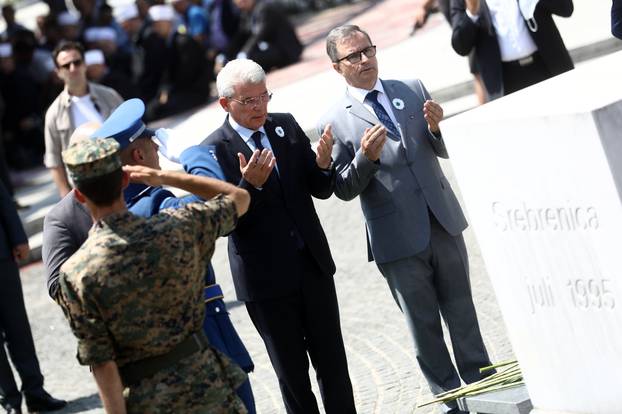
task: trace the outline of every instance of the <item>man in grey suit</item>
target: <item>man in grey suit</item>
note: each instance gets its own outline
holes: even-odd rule
[[[332,154],[337,173],[335,194],[345,201],[359,196],[367,227],[369,261],[374,260],[386,279],[393,296],[406,318],[414,339],[417,359],[433,394],[459,386],[461,377],[467,383],[481,379],[479,368],[491,364],[482,340],[471,294],[466,247],[462,235],[467,223],[457,200],[439,165],[437,157],[448,158],[439,126],[443,113],[442,107],[431,100],[421,81],[407,82],[379,79],[376,49],[367,33],[352,24],[332,29],[327,38],[327,52],[335,69],[347,82],[346,94],[323,117],[318,127],[320,131],[329,123],[332,127],[334,145]],[[460,377],[451,361],[442,333],[441,314],[448,326]],[[455,405],[442,407],[444,412],[458,412]]]
[[[76,199],[74,191],[70,190],[48,213],[45,217],[43,229],[42,258],[45,265],[48,291],[51,298],[57,301],[57,296],[60,292],[59,277],[60,268],[65,261],[74,254],[87,238],[92,224],[92,218],[85,205],[81,203]],[[70,138],[69,145],[89,138],[102,124],[92,121],[84,124],[75,129]]]

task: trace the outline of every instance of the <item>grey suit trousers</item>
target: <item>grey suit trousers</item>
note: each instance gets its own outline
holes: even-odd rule
[[[379,269],[386,279],[396,302],[404,314],[414,339],[417,360],[432,391],[435,394],[460,386],[460,377],[467,383],[473,382],[483,378],[478,369],[491,364],[481,336],[471,292],[468,269],[468,258],[465,244],[462,235],[454,236],[448,234],[429,211],[431,229],[430,242],[427,248],[413,256],[391,262],[378,264]],[[456,371],[443,338],[441,314],[448,327],[454,354],[460,375]],[[456,407],[453,405],[444,407],[444,411],[448,411]]]

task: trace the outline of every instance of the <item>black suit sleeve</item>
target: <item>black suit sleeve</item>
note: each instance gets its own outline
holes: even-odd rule
[[[254,22],[251,28],[251,34],[240,51],[249,54],[262,41],[269,38],[270,31],[274,31],[278,24],[283,24],[282,19],[286,19],[280,12],[277,7],[261,2],[257,4],[256,8],[253,12],[253,18]]]
[[[611,15],[612,34],[617,38],[622,39],[622,0],[613,0]]]
[[[335,185],[335,172],[333,167],[329,170],[323,170],[317,165],[316,158],[316,154],[311,147],[309,139],[291,114],[289,114],[291,121],[295,127],[296,133],[301,143],[305,146],[303,155],[305,168],[307,176],[307,184],[311,195],[319,199],[327,199],[333,194]]]
[[[59,289],[59,277],[60,267],[77,251],[81,244],[75,238],[70,230],[65,223],[53,214],[48,214],[44,220],[42,257],[46,270],[48,292],[51,298],[56,300]]]
[[[570,17],[574,10],[573,0],[539,0],[537,7],[547,11],[553,14],[558,15],[562,17]]]
[[[481,29],[479,23],[481,20],[481,16],[479,22],[473,22],[470,17],[466,14],[465,0],[451,0],[451,10],[450,8],[452,32],[451,43],[453,48],[459,55],[466,56],[469,54],[477,42],[477,38]]]
[[[166,42],[155,34],[151,34],[144,42],[144,70],[138,82],[141,99],[146,103],[157,96],[160,84],[164,75],[169,56],[167,50]]]
[[[0,182],[0,224],[4,230],[8,245],[9,248],[11,249],[21,244],[27,243],[28,239],[19,216],[16,209],[15,204],[12,198],[2,182]]]

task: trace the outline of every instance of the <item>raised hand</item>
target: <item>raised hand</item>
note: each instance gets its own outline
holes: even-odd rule
[[[474,15],[478,15],[480,10],[480,0],[465,0],[465,5],[469,12]]]
[[[377,161],[380,157],[387,135],[385,126],[378,124],[366,129],[361,140],[361,146],[363,154],[371,161]]]
[[[30,250],[29,245],[27,242],[18,245],[13,248],[13,255],[15,260],[18,261],[26,259]]]
[[[160,153],[171,162],[179,163],[180,162],[179,158],[182,152],[190,146],[192,145],[185,140],[171,129],[164,128],[160,128],[155,131],[153,139],[158,145]]]
[[[130,182],[137,183],[143,183],[147,185],[156,187],[163,185],[163,180],[161,174],[162,171],[147,167],[143,166],[135,165],[123,165],[123,171],[127,172],[129,176]]]
[[[318,143],[317,147],[317,151],[316,162],[319,168],[323,169],[327,169],[330,167],[332,158],[331,158],[333,143],[334,143],[332,133],[331,124],[326,125]]]
[[[424,117],[428,124],[430,131],[437,134],[440,130],[439,124],[443,118],[443,110],[441,106],[432,100],[427,100],[424,104],[423,109]]]
[[[238,153],[238,156],[240,164],[240,170],[244,179],[257,188],[263,187],[276,163],[276,160],[273,154],[270,150],[264,148],[261,152],[259,150],[255,150],[248,161],[248,163],[243,153]]]

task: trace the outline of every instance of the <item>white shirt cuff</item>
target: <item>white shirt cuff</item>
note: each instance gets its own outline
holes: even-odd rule
[[[469,18],[476,24],[479,19],[479,14],[475,15],[470,12],[469,9],[466,9],[466,13]]]

